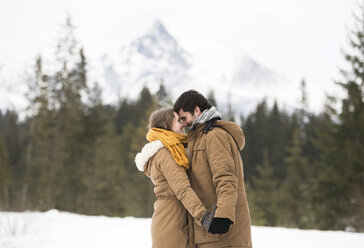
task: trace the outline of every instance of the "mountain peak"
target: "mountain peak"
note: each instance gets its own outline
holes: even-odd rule
[[[133,56],[134,58],[136,53],[137,55],[149,60],[157,61],[164,60],[168,64],[178,64],[181,66],[186,67],[188,66],[187,57],[187,53],[181,48],[176,40],[173,36],[169,34],[165,27],[159,19],[156,19],[144,35],[138,38],[131,43],[131,45],[122,48],[120,56],[130,62]]]
[[[106,62],[105,71],[105,78],[109,85],[118,85],[119,89],[128,92],[139,92],[144,84],[153,92],[157,91],[161,81],[165,82],[170,86],[180,84],[186,80],[188,70],[190,66],[190,59],[189,54],[182,49],[174,37],[170,35],[160,20],[156,19],[144,34],[122,48],[117,56],[113,61],[117,61],[109,67]]]
[[[161,19],[155,19],[153,22],[152,27],[155,29],[159,29],[160,27],[164,28],[164,26],[160,20]]]
[[[165,27],[159,19],[155,19],[151,27],[149,28],[148,33],[150,35],[155,37],[159,37],[161,38],[166,42],[171,41],[175,42],[175,40],[169,33]]]

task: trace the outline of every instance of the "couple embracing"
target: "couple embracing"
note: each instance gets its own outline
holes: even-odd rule
[[[152,243],[154,248],[221,247],[241,247],[252,248],[250,217],[244,183],[242,162],[240,154],[245,142],[244,134],[239,126],[232,122],[222,121],[220,113],[208,101],[205,97],[196,91],[191,90],[183,93],[177,100],[173,108],[159,110],[152,113],[149,122],[149,131],[147,135],[148,144],[144,146],[141,152],[137,154],[135,159],[138,169],[150,177],[154,185],[154,191],[157,199],[154,204],[154,212],[151,225]],[[184,135],[184,127],[190,127],[188,135]]]

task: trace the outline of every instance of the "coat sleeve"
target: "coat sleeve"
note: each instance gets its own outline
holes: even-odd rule
[[[206,141],[206,153],[212,176],[212,181],[216,190],[217,202],[217,209],[214,217],[225,218],[229,218],[233,222],[235,222],[235,211],[238,194],[237,195],[238,181],[235,168],[235,162],[233,158],[232,151],[231,139],[230,135],[224,132],[218,131],[209,133],[209,137]]]
[[[173,191],[176,195],[177,199],[181,201],[184,206],[192,216],[199,224],[202,217],[206,210],[207,211],[205,207],[195,192],[192,188],[186,172],[184,168],[178,165],[174,160],[172,156],[168,150],[168,159],[163,159],[163,160],[160,166],[161,171],[165,177],[169,185]]]

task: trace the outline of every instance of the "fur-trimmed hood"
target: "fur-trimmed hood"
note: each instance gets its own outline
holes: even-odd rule
[[[158,151],[164,147],[163,143],[159,140],[157,140],[147,144],[142,148],[141,152],[137,153],[136,157],[135,158],[136,167],[137,167],[139,171],[144,171],[145,166],[149,159],[155,155]]]

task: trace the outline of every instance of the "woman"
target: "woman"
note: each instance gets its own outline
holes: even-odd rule
[[[188,247],[188,226],[186,208],[197,222],[208,228],[213,216],[207,212],[205,207],[192,189],[186,172],[188,168],[188,161],[185,148],[187,144],[187,136],[183,134],[183,128],[178,115],[170,108],[156,111],[151,114],[149,122],[149,131],[147,134],[147,139],[150,143],[146,144],[143,148],[141,152],[137,154],[135,159],[138,169],[150,177],[154,185],[154,191],[157,199],[154,205],[154,213],[152,219],[151,230],[153,247],[157,248],[184,247]]]

